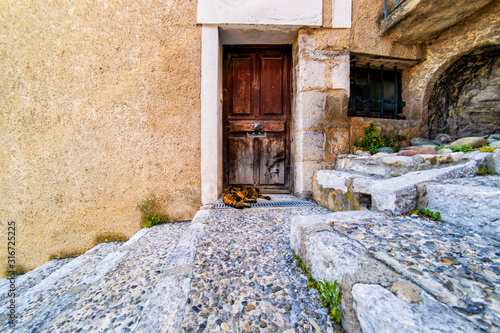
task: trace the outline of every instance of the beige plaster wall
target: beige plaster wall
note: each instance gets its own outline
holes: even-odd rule
[[[0,269],[4,270],[6,262],[7,221],[16,221],[16,262],[29,270],[47,260],[48,256],[61,250],[88,249],[97,233],[117,232],[130,236],[139,230],[140,216],[137,206],[149,197],[160,199],[161,210],[173,219],[190,219],[198,208],[200,203],[200,71],[201,27],[196,25],[196,1],[179,0],[63,1],[4,0],[0,4],[0,178],[0,238]]]
[[[414,118],[421,116],[424,120],[428,118],[428,102],[434,86],[442,73],[457,60],[462,56],[467,54],[473,50],[486,45],[500,45],[500,17],[498,14],[500,11],[500,2],[496,0],[493,4],[473,15],[463,22],[453,27],[442,33],[440,37],[426,45],[426,51],[423,62],[407,70],[403,74],[403,87],[406,87],[403,92],[402,97],[407,103],[407,108],[410,112],[409,117]]]

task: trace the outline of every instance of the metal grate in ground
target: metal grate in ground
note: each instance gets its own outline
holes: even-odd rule
[[[282,202],[270,202],[254,203],[250,203],[251,207],[253,208],[274,207],[291,207],[312,206],[316,206],[316,204],[310,201],[286,201]],[[219,209],[224,208],[234,208],[223,203],[219,203],[215,205],[215,208]]]

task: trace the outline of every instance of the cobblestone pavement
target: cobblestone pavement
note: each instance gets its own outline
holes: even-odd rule
[[[368,249],[369,253],[429,292],[442,302],[488,331],[500,332],[500,253],[500,243],[469,230],[445,223],[419,217],[416,215],[391,218],[383,217],[357,222],[335,223],[334,230],[360,242]]]
[[[289,243],[289,237],[291,218],[295,215],[323,214],[331,211],[318,206],[303,208],[255,209],[242,210],[228,209],[212,210],[204,236],[200,242],[195,260],[191,288],[181,332],[313,332],[317,329],[322,332],[334,332],[340,329],[327,315],[326,310],[319,304],[317,291],[307,289],[308,279],[296,266]]]
[[[189,269],[178,273],[180,277],[185,276],[186,288],[178,288],[183,306],[186,295],[187,307],[172,308],[181,332],[321,332],[334,333],[343,329],[332,321],[320,303],[317,291],[307,289],[307,278],[296,265],[289,243],[291,218],[298,215],[323,215],[331,212],[319,206],[296,208],[213,209],[208,211],[201,240],[193,239],[191,259],[198,244],[189,287]],[[201,225],[194,223],[168,224],[141,231],[125,244],[110,243],[102,244],[83,255],[70,261],[52,262],[19,280],[17,332],[123,332],[134,331],[140,320],[148,319],[144,309],[151,303],[150,297],[160,278],[171,276],[169,263],[177,254],[179,241],[189,239],[190,228]],[[336,222],[333,226],[335,231],[361,243],[371,255],[412,281],[465,317],[475,322],[486,331],[500,332],[500,243],[460,227],[415,216],[402,216],[391,218],[381,214],[367,220]],[[7,330],[5,289],[7,285],[4,279],[0,284],[1,314],[0,331]]]

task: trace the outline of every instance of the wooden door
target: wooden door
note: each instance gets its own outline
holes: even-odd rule
[[[292,189],[290,161],[290,116],[291,46],[228,46],[224,48],[224,85],[223,89],[224,127],[224,185],[250,185],[259,187],[268,193],[290,193]]]

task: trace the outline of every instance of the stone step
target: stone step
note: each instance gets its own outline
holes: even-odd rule
[[[443,221],[461,226],[500,241],[500,176],[494,176],[476,177],[473,179],[460,179],[452,180],[436,183],[426,183],[418,185],[418,195],[419,199],[418,204],[418,209],[428,209],[434,212],[439,212]]]
[[[292,248],[310,268],[312,276],[317,280],[338,281],[343,298],[342,305],[342,323],[346,332],[478,332],[483,331],[500,332],[500,297],[497,291],[500,287],[499,272],[496,267],[500,262],[497,255],[498,242],[456,226],[421,218],[399,217],[389,218],[384,214],[368,211],[347,211],[315,216],[297,216],[292,220],[290,242]]]
[[[460,164],[464,164],[470,161],[476,161],[478,164],[478,168],[488,167],[491,171],[496,172],[500,163],[500,150],[493,152],[485,152],[475,151],[467,153],[460,152],[444,154],[419,154],[412,156],[401,156],[397,154],[377,154],[372,156],[340,155],[336,162],[335,169],[341,171],[351,172],[377,178],[386,179],[401,176],[410,172],[429,170],[439,168],[444,168]]]
[[[200,210],[192,222],[172,223],[141,230],[128,241],[124,243],[108,243],[99,245],[77,258],[63,264],[53,261],[25,275],[22,282],[19,286],[26,290],[20,297],[16,298],[16,332],[71,332],[75,331],[166,332],[177,332],[181,325],[189,291],[192,267],[198,243],[203,233],[209,210]],[[0,331],[8,329],[7,311],[3,311],[4,320],[0,324]],[[2,281],[5,289],[9,282]]]
[[[71,288],[78,288],[78,297],[70,306],[51,321],[43,326],[45,332],[60,331],[74,332],[81,328],[92,331],[105,330],[123,332],[132,329],[139,320],[148,301],[156,287],[168,270],[168,262],[175,252],[176,246],[183,234],[188,228],[189,223],[177,223],[153,227],[135,243],[123,245],[115,255],[125,253],[123,259],[108,270],[99,280],[95,280],[92,275],[86,277]]]
[[[477,166],[477,161],[471,161],[467,163],[447,167],[407,173],[401,176],[388,179],[381,179],[361,174],[339,170],[320,170],[316,172],[313,184],[313,198],[320,204],[333,211],[370,209],[383,212],[392,215],[399,215],[415,209],[417,205],[417,186],[423,183],[465,177],[474,177]]]
[[[335,169],[338,170],[357,173],[378,178],[386,179],[399,176],[411,172],[427,170],[459,164],[462,164],[470,160],[465,153],[457,153],[438,155],[439,154],[429,155],[401,156],[394,154],[387,154],[370,156],[342,155],[337,159]]]
[[[60,267],[38,283],[24,292],[16,298],[16,331],[25,332],[40,331],[60,314],[71,309],[76,302],[90,286],[98,281],[126,255],[129,249],[145,235],[149,230],[144,228],[124,244],[116,243],[105,243],[95,247]],[[0,331],[7,328],[8,322],[6,318],[1,318]],[[1,309],[0,317],[4,317],[7,313],[5,304]]]
[[[117,243],[102,243],[94,247],[79,257],[72,259],[54,259],[40,266],[35,269],[24,274],[16,277],[15,285],[16,293],[16,298],[21,299],[25,299],[29,297],[35,298],[44,290],[53,287],[55,283],[68,277],[74,274],[74,272],[82,266],[87,266],[96,262],[103,258],[116,249],[120,245]],[[2,278],[2,301],[1,306],[4,307],[6,303],[10,301],[7,294],[7,290],[5,290],[3,284],[9,280]],[[17,306],[23,303],[18,300]]]
[[[73,259],[71,257],[66,259],[57,259],[49,261],[31,271],[19,276],[16,276],[14,285],[16,294],[20,295],[37,284],[59,268],[63,266]],[[10,301],[10,297],[8,297],[11,281],[8,279],[2,279],[0,282],[0,306],[1,306]]]

